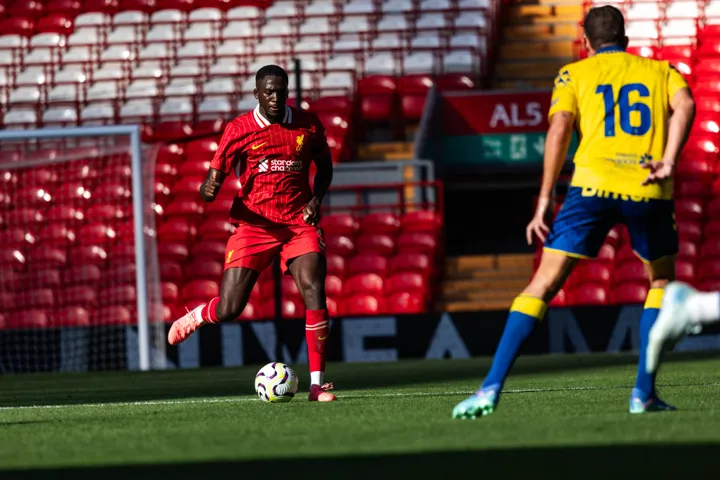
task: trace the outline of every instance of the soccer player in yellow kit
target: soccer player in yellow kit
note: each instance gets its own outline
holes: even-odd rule
[[[492,413],[496,408],[504,382],[523,342],[532,332],[536,323],[543,318],[547,305],[560,289],[579,260],[596,256],[608,232],[615,224],[624,223],[627,227],[634,252],[647,266],[651,284],[640,323],[641,341],[637,380],[630,398],[630,413],[637,413],[674,409],[656,397],[654,374],[646,372],[645,357],[649,332],[658,314],[665,285],[674,279],[674,267],[678,246],[677,230],[675,225],[672,178],[680,152],[690,132],[695,110],[693,98],[683,77],[667,62],[648,59],[626,53],[627,40],[622,13],[611,5],[590,9],[584,21],[584,44],[590,57],[568,65],[560,70],[555,82],[549,115],[550,124],[545,143],[543,178],[536,212],[526,231],[528,244],[535,234],[546,243],[540,265],[529,285],[514,301],[490,371],[478,391],[455,407],[453,418],[474,418]],[[574,161],[575,172],[563,206],[553,224],[548,229],[552,190],[562,168],[574,126],[578,128],[581,139]]]

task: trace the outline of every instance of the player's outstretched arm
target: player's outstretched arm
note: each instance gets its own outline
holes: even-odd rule
[[[305,222],[311,225],[318,225],[320,218],[320,207],[325,196],[331,184],[333,176],[333,168],[332,157],[328,149],[327,148],[315,157],[314,161],[316,165],[316,172],[314,180],[313,197],[305,208],[303,218]]]
[[[537,236],[543,243],[549,230],[548,223],[546,217],[552,202],[552,191],[564,164],[572,135],[574,114],[564,111],[559,111],[552,116],[546,137],[545,144],[543,174],[542,182],[536,211],[533,218],[526,228],[526,237],[528,245],[532,244],[533,235]]]
[[[214,168],[210,168],[207,176],[200,189],[200,194],[205,201],[210,202],[214,201],[226,176],[226,174]]]

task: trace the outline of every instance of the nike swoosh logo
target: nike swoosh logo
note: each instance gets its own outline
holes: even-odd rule
[[[319,336],[317,337],[319,341],[323,341],[327,339],[329,337],[327,336],[323,337]]]
[[[260,148],[266,144],[268,142],[264,142],[264,143],[257,145],[252,145],[251,148],[252,150],[256,150]]]

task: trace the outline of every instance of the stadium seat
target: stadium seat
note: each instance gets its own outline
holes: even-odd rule
[[[59,270],[55,269],[32,269],[23,276],[16,289],[17,290],[28,288],[43,288],[58,289],[62,284],[62,277]],[[6,272],[0,271],[0,276]]]
[[[342,256],[333,254],[327,254],[326,258],[327,270],[328,275],[334,275],[340,278],[344,278],[346,271],[346,261]]]
[[[347,273],[351,275],[363,273],[375,273],[383,277],[387,273],[388,267],[388,262],[387,258],[381,255],[372,253],[362,253],[362,252],[347,261]]]
[[[177,240],[186,242],[197,234],[197,230],[193,224],[187,219],[180,217],[175,217],[170,219],[158,228],[158,237],[168,241]]]
[[[331,297],[328,297],[326,301],[327,305],[328,313],[331,318],[337,317],[339,314],[338,303],[336,299]]]
[[[33,268],[64,268],[68,259],[66,252],[62,249],[50,246],[37,246],[28,253],[28,264]],[[73,261],[72,250],[69,258]]]
[[[103,289],[98,292],[98,303],[102,306],[113,305],[134,306],[136,302],[136,290],[134,286],[130,285],[119,285],[115,286],[110,286]]]
[[[685,220],[699,222],[703,221],[704,213],[702,205],[699,201],[692,199],[680,199],[675,201],[675,210],[678,221]]]
[[[90,326],[90,321],[91,317],[89,311],[81,307],[76,306],[72,307],[61,308],[53,311],[50,317],[49,326],[54,327],[85,327]]]
[[[361,113],[362,117],[365,122],[386,122],[395,118],[395,114],[398,110],[396,93],[397,87],[396,82],[394,77],[383,75],[370,76],[360,79],[357,86],[359,94],[361,98]]]
[[[568,292],[569,299],[569,303],[573,305],[589,306],[598,305],[604,305],[608,303],[609,297],[607,289],[601,285],[586,283],[574,288]]]
[[[648,287],[647,283],[628,283],[618,287],[614,288],[611,295],[612,303],[617,305],[632,304],[644,304],[646,299],[649,287]]]
[[[611,270],[607,265],[597,261],[587,260],[578,264],[571,276],[574,280],[568,284],[578,285],[584,283],[591,283],[607,285],[611,282]]]
[[[194,244],[191,250],[191,255],[194,260],[199,261],[217,261],[225,258],[226,248],[226,242],[220,241],[211,241],[201,241]]]
[[[161,263],[168,261],[171,262],[183,263],[188,258],[189,254],[187,246],[184,243],[167,241],[168,242],[163,241],[158,243],[157,248],[158,255]]]
[[[694,263],[681,260],[676,261],[676,279],[680,281],[692,284],[695,284],[695,270]]]
[[[123,306],[114,305],[97,309],[92,313],[91,322],[94,325],[112,325],[123,326],[132,325],[134,323],[131,310]]]
[[[374,253],[385,256],[391,256],[395,251],[395,243],[392,236],[384,234],[363,233],[357,240],[357,247],[360,252],[367,253]]]
[[[224,270],[224,266],[222,261],[223,257],[219,257],[220,261],[214,261],[205,259],[201,261],[196,260],[187,264],[184,269],[184,278],[189,280],[192,279],[204,279],[217,281],[219,282],[222,278]]]
[[[397,246],[399,251],[410,253],[422,253],[432,257],[436,254],[437,248],[437,242],[433,235],[425,233],[421,233],[407,232],[400,235],[397,240]]]
[[[169,261],[161,261],[159,266],[160,278],[164,281],[172,282],[177,283],[181,282],[183,275],[182,268],[180,264],[175,262]]]
[[[555,307],[564,307],[568,305],[568,300],[567,295],[564,289],[560,289],[552,300],[548,304],[548,306]]]
[[[389,270],[391,273],[408,272],[417,272],[426,275],[431,275],[433,271],[433,267],[429,256],[421,253],[399,253],[390,259],[389,264]]]
[[[108,286],[120,284],[135,285],[137,280],[137,270],[134,262],[117,262],[111,264],[105,272],[100,282],[101,285]],[[112,263],[115,259],[111,259]]]
[[[326,295],[330,297],[338,297],[342,295],[343,291],[343,281],[338,277],[334,275],[327,275],[325,283]]]
[[[649,278],[646,269],[645,265],[638,261],[620,264],[613,272],[613,285],[616,286],[626,283],[634,283],[649,282]]]
[[[417,293],[403,292],[399,292],[385,296],[383,303],[384,303],[386,312],[392,314],[415,314],[427,312],[427,309],[424,295]]]
[[[201,224],[198,230],[199,236],[203,241],[210,241],[212,240],[217,241],[221,240],[227,242],[228,238],[233,234],[235,227],[225,218],[221,218],[211,217]]]
[[[26,262],[26,258],[24,254],[20,250],[3,248],[4,249],[0,249],[0,266],[9,267],[15,270],[22,270],[24,267]]]
[[[71,266],[63,273],[63,282],[67,285],[98,284],[101,278],[101,269],[94,265],[78,265],[76,266]]]
[[[323,230],[328,237],[333,236],[347,236],[353,239],[359,230],[359,222],[352,216],[348,214],[333,214],[325,216],[321,219],[321,226]]]
[[[219,295],[219,286],[217,282],[208,280],[194,280],[184,286],[181,291],[181,300],[187,303],[188,302],[195,300],[206,302]]]
[[[684,221],[682,222],[677,222],[677,229],[679,238],[691,242],[696,243],[700,241],[703,235],[703,230],[702,225],[698,222]],[[720,222],[708,222],[706,225],[706,236],[710,231],[720,233]],[[715,229],[709,227],[713,223],[715,223],[716,227]]]
[[[344,283],[344,288],[346,292],[351,292],[355,294],[381,294],[383,290],[383,278],[376,274],[372,273],[364,273],[362,274],[354,275],[347,278]]]
[[[282,307],[282,318],[295,319],[304,318],[305,314],[305,307],[302,299],[298,298],[284,298],[281,303]]]
[[[13,248],[24,249],[32,246],[36,242],[35,235],[21,228],[8,228],[7,230],[0,232],[0,244],[7,248],[8,247]]]
[[[30,310],[18,311],[6,318],[6,328],[13,329],[40,329],[47,328],[49,324],[48,318],[45,311],[38,309],[32,309]]]
[[[376,213],[370,213],[362,217],[360,230],[365,234],[370,233],[383,233],[393,235],[397,233],[400,227],[400,222],[397,216],[391,213],[385,212],[380,212]]]
[[[716,258],[720,257],[720,240],[716,239],[707,239],[700,247],[700,257],[705,261],[711,258]]]
[[[415,210],[417,211],[408,212],[403,215],[401,219],[401,227],[404,232],[421,232],[435,234],[441,229],[441,218],[436,212],[429,210]]]
[[[328,235],[325,241],[327,254],[333,254],[345,258],[350,257],[355,251],[355,245],[350,237],[343,235]]]
[[[678,252],[678,258],[694,262],[698,255],[698,251],[697,244],[687,241],[681,240],[679,241]]]
[[[355,294],[343,300],[341,311],[342,314],[348,316],[360,316],[375,315],[384,313],[384,307],[382,298],[372,295]]]
[[[79,285],[65,288],[57,295],[58,304],[61,306],[80,306],[85,308],[89,308],[95,306],[98,300],[97,291],[93,286]]]
[[[80,245],[106,245],[113,242],[116,237],[116,233],[114,229],[108,225],[101,223],[92,223],[80,227],[77,232],[77,240]]]
[[[16,307],[20,309],[31,309],[35,308],[44,309],[52,309],[56,303],[52,288],[36,288],[38,289],[28,290],[21,292],[16,292],[15,299]]]
[[[283,275],[281,279],[281,289],[283,296],[294,298],[302,298],[301,294],[293,277],[288,275]]]

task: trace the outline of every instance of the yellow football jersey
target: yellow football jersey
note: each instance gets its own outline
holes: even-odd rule
[[[556,78],[548,118],[560,111],[574,113],[580,136],[580,142],[574,159],[575,167],[572,185],[641,198],[672,199],[672,182],[646,186],[641,185],[649,172],[641,167],[645,162],[662,160],[667,137],[670,101],[679,90],[688,86],[684,79],[668,62],[653,60],[626,53],[618,47],[607,47],[598,50],[595,56],[564,66]]]

